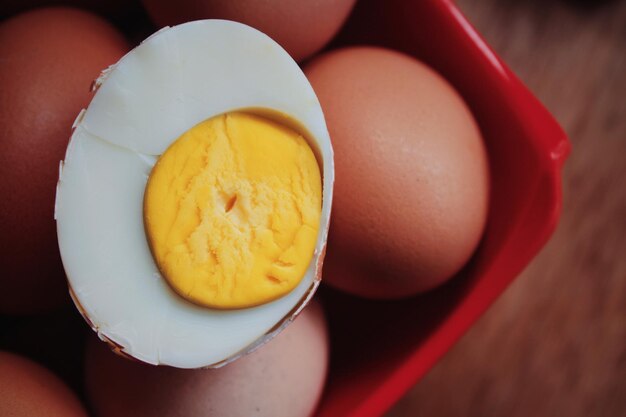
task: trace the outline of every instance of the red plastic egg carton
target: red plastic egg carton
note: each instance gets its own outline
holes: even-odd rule
[[[488,150],[491,174],[491,189],[488,225],[479,249],[463,271],[444,286],[420,296],[399,301],[375,301],[358,299],[326,288],[321,289],[331,330],[331,362],[329,380],[316,415],[320,417],[369,417],[382,415],[414,385],[470,327],[535,256],[554,231],[561,208],[561,168],[570,150],[570,144],[557,122],[489,47],[450,0],[424,0],[414,1],[392,0],[388,1],[360,1],[336,42],[329,49],[352,44],[382,45],[410,54],[434,67],[456,87],[471,108],[480,126]]]

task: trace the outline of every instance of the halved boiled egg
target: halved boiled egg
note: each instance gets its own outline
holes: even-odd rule
[[[242,24],[219,20],[203,20],[163,29],[150,37],[109,69],[96,81],[97,91],[88,108],[79,115],[60,171],[55,212],[60,250],[74,302],[95,331],[120,353],[148,363],[190,368],[218,367],[257,347],[279,331],[302,310],[318,286],[327,237],[334,171],[331,145],[320,104],[300,68],[279,45],[260,32]]]

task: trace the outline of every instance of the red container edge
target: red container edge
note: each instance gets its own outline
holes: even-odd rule
[[[514,116],[523,120],[524,135],[536,156],[538,177],[530,187],[535,197],[519,215],[515,227],[518,231],[509,233],[510,238],[503,241],[498,253],[504,253],[507,246],[514,247],[515,258],[495,258],[482,273],[473,289],[455,306],[453,311],[386,379],[373,382],[378,386],[364,398],[354,398],[354,406],[348,409],[323,398],[318,412],[318,416],[334,416],[369,417],[382,415],[410,389],[453,345],[488,308],[547,242],[556,227],[561,209],[561,168],[571,149],[565,133],[549,113],[490,48],[450,0],[431,0],[416,2],[390,1],[384,7],[393,8],[394,26],[399,18],[404,22],[398,24],[420,24],[419,18],[432,19],[429,24],[434,32],[444,32],[448,38],[464,46],[473,59],[472,65],[483,67],[499,90]],[[410,54],[412,47],[404,45],[407,39],[392,39],[400,34],[395,32],[380,43],[390,44]],[[520,246],[516,241],[520,229],[527,226],[526,222],[532,222],[532,235]],[[446,75],[445,64],[433,66]],[[398,31],[404,37],[406,32]],[[481,282],[490,283],[482,286]]]

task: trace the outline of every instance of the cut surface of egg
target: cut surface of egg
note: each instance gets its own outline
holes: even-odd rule
[[[239,23],[220,20],[203,20],[163,29],[150,37],[109,69],[96,81],[97,91],[88,108],[79,115],[60,171],[55,211],[59,245],[73,300],[93,329],[119,353],[145,362],[185,368],[218,367],[261,345],[288,324],[309,301],[319,283],[329,221],[334,171],[330,141],[318,99],[298,66],[280,46],[259,31]]]

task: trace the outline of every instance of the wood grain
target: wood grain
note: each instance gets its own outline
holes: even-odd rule
[[[564,207],[560,225],[554,236],[538,257],[467,334],[387,416],[508,416],[626,416],[626,2],[588,2],[504,0],[461,0],[459,6],[497,52],[551,111],[569,134],[574,149],[564,169]]]

